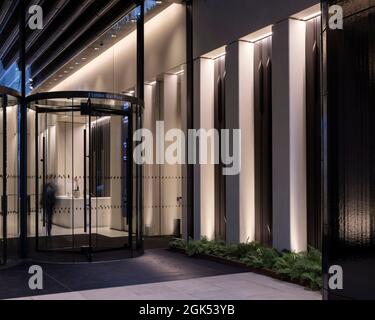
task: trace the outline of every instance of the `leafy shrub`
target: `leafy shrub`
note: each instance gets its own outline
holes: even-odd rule
[[[305,252],[298,254],[289,252],[285,253],[280,257],[277,260],[274,267],[277,272],[292,279],[297,279],[301,280],[306,281],[311,289],[318,290],[322,288],[322,258],[321,253],[317,250],[313,248],[309,248],[307,252]]]
[[[170,247],[185,250],[186,254],[190,256],[205,254],[224,258],[228,260],[241,262],[250,267],[272,270],[278,274],[290,279],[302,281],[306,282],[311,289],[319,291],[322,287],[322,257],[321,252],[313,248],[309,248],[307,252],[300,253],[286,252],[280,253],[274,249],[264,247],[259,244],[254,242],[250,242],[239,244],[227,244],[223,241],[219,239],[210,242],[206,237],[198,241],[193,240],[185,241],[180,239],[176,239],[170,243]]]
[[[279,256],[278,252],[276,250],[268,248],[258,248],[257,250],[253,252],[249,252],[241,261],[246,264],[246,265],[251,267],[260,268],[273,269],[274,265],[276,261]]]
[[[182,239],[175,239],[170,243],[170,247],[173,248],[181,250],[186,250],[186,242]]]

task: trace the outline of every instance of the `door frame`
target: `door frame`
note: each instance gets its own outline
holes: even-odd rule
[[[7,216],[8,212],[7,203],[7,112],[6,110],[8,102],[7,94],[1,94],[1,111],[3,115],[3,121],[2,125],[3,137],[2,145],[3,151],[3,157],[0,161],[2,161],[2,172],[0,173],[2,176],[2,182],[3,192],[1,196],[1,210],[3,214],[1,224],[2,222],[2,227],[1,250],[0,265],[7,263]]]

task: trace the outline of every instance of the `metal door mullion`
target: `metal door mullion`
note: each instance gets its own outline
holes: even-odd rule
[[[91,154],[92,146],[91,117],[91,111],[90,109],[89,118],[89,150],[88,154],[89,164],[89,249],[88,253],[89,255],[89,259],[91,262],[92,248],[92,175],[91,177],[92,169],[92,159]]]
[[[39,113],[36,112],[35,115],[35,209],[35,240],[36,250],[38,253],[39,249]]]
[[[7,216],[8,212],[7,201],[7,110],[6,112],[7,104],[7,96],[3,94],[2,98],[3,120],[3,193],[1,202],[3,214],[3,230],[2,259],[2,263],[6,265],[7,259]]]

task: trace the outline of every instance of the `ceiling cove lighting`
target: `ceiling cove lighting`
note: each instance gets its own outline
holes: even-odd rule
[[[270,32],[265,34],[261,36],[259,36],[259,37],[252,40],[251,42],[257,42],[261,40],[269,37],[273,35],[272,34],[274,33]]]
[[[146,82],[145,85],[150,85],[151,86],[156,85],[157,81],[149,81],[151,82]]]
[[[319,12],[316,12],[307,16],[302,18],[301,20],[306,21],[310,20],[319,16],[321,16],[321,11],[317,11]]]
[[[176,72],[175,75],[179,75],[184,74],[184,70],[183,70]]]
[[[221,53],[223,54],[220,54],[211,58],[214,60],[218,59],[227,55],[225,54],[227,53]]]

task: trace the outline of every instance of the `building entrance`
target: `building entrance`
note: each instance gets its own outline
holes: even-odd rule
[[[112,255],[117,258],[131,256],[143,251],[142,190],[142,167],[133,163],[133,130],[141,128],[143,107],[136,98],[102,93],[65,93],[61,92],[34,95],[29,98],[28,145],[30,160],[28,188],[29,192],[29,214],[28,218],[29,240],[32,249],[38,255],[57,255],[57,259],[79,261],[87,259],[90,261],[101,256],[108,258]]]

